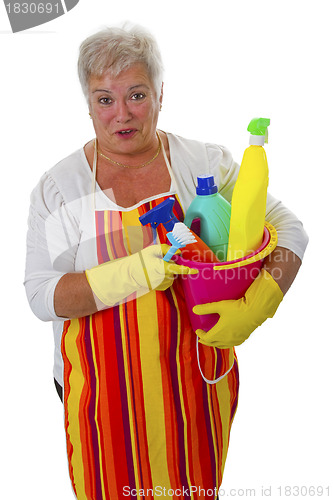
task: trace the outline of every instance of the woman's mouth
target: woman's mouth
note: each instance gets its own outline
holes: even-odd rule
[[[118,137],[125,138],[125,139],[133,137],[136,131],[136,129],[123,129],[125,130],[120,130],[116,132],[116,134]]]

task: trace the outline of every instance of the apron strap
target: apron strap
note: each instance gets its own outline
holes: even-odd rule
[[[179,191],[177,183],[172,170],[171,166],[164,147],[163,142],[161,139],[158,131],[156,131],[156,132],[161,144],[161,147],[165,162],[166,165],[171,179],[171,183],[174,189],[175,193],[179,194],[180,191]],[[172,190],[173,189],[169,190],[172,191]]]
[[[95,209],[95,197],[96,181],[97,161],[97,138],[95,138],[94,143],[94,156],[93,160],[92,177],[92,181],[91,192],[92,196],[93,212]]]

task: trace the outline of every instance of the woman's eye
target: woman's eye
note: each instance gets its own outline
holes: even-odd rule
[[[138,92],[134,94],[131,97],[132,100],[141,100],[145,98],[146,97],[144,93]]]
[[[112,102],[110,98],[106,97],[103,97],[99,98],[98,102],[104,105],[112,104],[110,103]]]

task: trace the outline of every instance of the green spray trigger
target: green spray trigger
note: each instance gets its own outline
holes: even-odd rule
[[[268,127],[270,124],[270,119],[266,118],[255,118],[253,119],[252,119],[248,126],[247,130],[249,131],[252,136],[264,136],[265,138],[264,142],[267,143],[268,141]]]

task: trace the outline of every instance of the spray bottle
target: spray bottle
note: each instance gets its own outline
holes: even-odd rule
[[[184,223],[190,228],[194,219],[200,219],[200,237],[205,242],[218,258],[221,262],[226,260],[228,244],[231,206],[218,191],[217,185],[215,184],[213,175],[202,175],[197,177],[198,184],[196,190],[197,195],[191,203],[186,213]]]
[[[177,218],[172,211],[175,201],[175,197],[170,197],[165,200],[150,210],[145,214],[139,217],[141,224],[144,225],[150,224],[155,234],[154,241],[156,241],[156,228],[161,222],[167,231],[172,232],[176,223],[180,224]],[[191,229],[186,228],[194,237],[195,241],[181,248],[180,249],[183,258],[195,261],[220,263],[220,262],[212,251],[202,239],[200,239]]]
[[[268,133],[267,128],[270,124],[270,120],[265,118],[254,118],[250,123],[247,129],[250,133],[250,146],[245,150],[237,180],[233,192],[231,203],[231,216],[227,260],[230,261],[241,258],[257,250],[262,241],[264,229],[268,180],[268,168],[266,154],[263,146],[265,142],[268,142]]]

